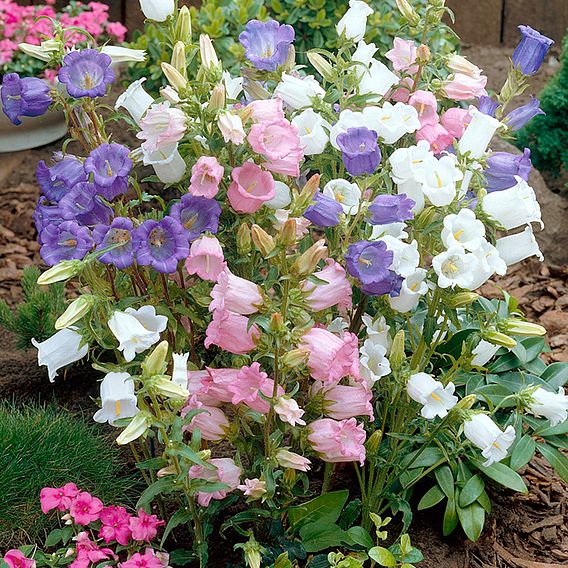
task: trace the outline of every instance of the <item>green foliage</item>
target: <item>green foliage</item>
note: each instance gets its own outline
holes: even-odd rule
[[[32,338],[41,341],[48,339],[55,333],[54,325],[57,318],[65,309],[65,293],[63,284],[55,284],[44,289],[37,285],[37,280],[40,274],[39,269],[33,265],[24,269],[22,280],[22,287],[24,295],[24,301],[16,307],[14,313],[4,300],[0,298],[0,326],[14,333],[17,337],[17,348],[24,349],[31,347]]]
[[[53,406],[41,407],[35,405],[18,408],[10,403],[0,403],[0,469],[2,473],[2,482],[0,486],[0,550],[25,542],[31,544],[42,542],[53,523],[53,519],[42,514],[39,501],[40,490],[46,486],[57,487],[73,481],[79,487],[92,493],[107,503],[133,504],[134,478],[127,475],[119,451],[106,436],[100,434],[100,426],[93,426],[81,418]]]
[[[564,41],[560,69],[554,77],[548,82],[541,95],[541,108],[547,114],[537,116],[522,130],[517,134],[516,145],[520,148],[528,147],[531,151],[531,156],[533,163],[537,169],[554,177],[565,175],[568,171],[568,35]]]

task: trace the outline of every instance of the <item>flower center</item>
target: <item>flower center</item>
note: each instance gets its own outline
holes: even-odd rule
[[[86,72],[83,77],[81,82],[81,86],[82,86],[84,90],[89,90],[96,86],[95,82],[92,76],[87,72]]]
[[[163,230],[159,228],[151,230],[150,237],[150,245],[159,248],[163,246],[167,242],[166,236]]]

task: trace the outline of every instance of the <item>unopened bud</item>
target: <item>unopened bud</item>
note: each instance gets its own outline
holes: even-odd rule
[[[416,61],[422,65],[426,64],[430,61],[431,57],[431,53],[429,47],[426,45],[422,44],[417,48],[416,55]]]
[[[248,568],[261,568],[262,555],[263,547],[261,547],[252,534],[251,534],[248,542],[241,545],[244,555],[245,562]]]
[[[219,61],[212,42],[210,38],[207,34],[201,34],[199,42],[200,44],[200,50],[201,60],[202,64],[205,69],[210,70],[215,67],[219,66]]]
[[[164,374],[166,367],[166,359],[168,354],[169,346],[168,341],[162,341],[144,361],[141,366],[145,376],[150,377],[155,375]]]
[[[396,334],[393,340],[389,356],[389,360],[391,365],[393,369],[400,369],[403,363],[406,358],[405,349],[405,333],[403,329],[400,329]]]
[[[451,308],[457,308],[469,305],[475,302],[479,299],[479,295],[473,292],[459,292],[452,295],[447,299],[446,304]]]
[[[179,104],[182,100],[175,89],[168,85],[168,86],[161,88],[160,91],[161,96],[173,105]]]
[[[185,46],[182,41],[178,41],[174,46],[171,61],[171,65],[185,78],[187,78],[186,67],[186,59]]]
[[[475,394],[470,394],[458,401],[454,408],[456,410],[467,410],[473,407],[473,406],[477,400],[477,398]]]
[[[281,236],[281,241],[284,246],[290,246],[296,243],[296,239],[297,223],[295,218],[290,218],[283,224]]]
[[[517,319],[509,319],[500,326],[503,331],[508,334],[523,336],[544,336],[547,332],[543,326],[529,322]]]
[[[158,470],[157,474],[156,474],[158,478],[166,477],[167,476],[172,475],[176,475],[177,473],[177,468],[172,464]]]
[[[178,92],[186,89],[188,85],[187,81],[183,75],[173,66],[165,62],[161,63],[161,68],[168,81],[173,88]]]
[[[247,223],[243,223],[238,229],[236,243],[237,241],[237,249],[238,253],[242,255],[247,254],[251,251],[251,232],[250,228]]]
[[[365,445],[368,455],[376,455],[379,449],[381,441],[382,441],[383,435],[381,430],[375,430],[367,440]]]
[[[55,323],[55,329],[60,330],[69,327],[81,319],[90,312],[94,302],[95,296],[86,294],[81,296],[72,302],[67,308],[63,314],[59,317]]]
[[[270,331],[280,333],[285,332],[287,329],[284,323],[283,319],[282,314],[278,313],[272,313],[270,323],[269,325]]]
[[[307,57],[312,66],[326,79],[329,80],[333,77],[333,67],[323,56],[316,52],[308,51],[307,53]]]
[[[68,548],[65,554],[65,558],[68,558],[75,554],[75,550],[72,548]]]
[[[207,461],[211,458],[212,452],[211,454],[211,450],[207,449],[203,450],[202,450],[197,453],[198,457],[203,461]]]
[[[420,18],[417,12],[413,8],[407,0],[396,0],[397,6],[402,16],[407,20],[410,25],[415,26],[420,22]]]
[[[175,34],[176,40],[181,41],[188,44],[191,40],[192,30],[191,14],[189,9],[187,6],[183,6],[180,10],[178,16],[176,24]]]
[[[242,121],[244,125],[245,124],[251,119],[254,112],[254,109],[252,105],[248,105],[243,108],[239,110],[238,114]]]
[[[64,260],[46,271],[38,278],[37,285],[47,285],[68,280],[81,272],[82,264],[80,260]]]
[[[185,388],[175,383],[169,378],[162,376],[156,379],[152,384],[154,390],[159,394],[167,398],[177,400],[185,401],[189,396],[189,391]]]
[[[275,243],[273,237],[271,236],[258,225],[254,224],[251,229],[251,234],[252,240],[256,247],[261,253],[264,256],[268,256],[272,251],[275,247]]]
[[[225,102],[226,98],[225,93],[225,89],[224,85],[220,84],[215,86],[212,92],[211,97],[209,101],[208,108],[211,112],[214,112],[223,109],[225,106]]]
[[[321,174],[314,174],[307,182],[304,186],[298,197],[297,202],[294,209],[299,213],[297,214],[302,214],[312,203],[315,195],[318,191],[320,183]]]
[[[328,250],[324,239],[321,239],[315,243],[298,258],[292,266],[291,270],[300,275],[307,275],[312,273],[316,268],[319,262],[328,256]]]
[[[283,365],[289,368],[295,368],[305,364],[307,362],[310,352],[310,350],[306,348],[301,348],[297,349],[293,349],[284,353],[281,358]]]
[[[482,336],[485,340],[493,344],[505,347],[511,349],[515,347],[517,343],[514,339],[503,333],[494,330],[483,332]]]
[[[117,444],[121,445],[125,445],[137,439],[146,433],[149,424],[148,417],[144,412],[140,412],[134,416],[134,417],[128,425],[116,439]]]

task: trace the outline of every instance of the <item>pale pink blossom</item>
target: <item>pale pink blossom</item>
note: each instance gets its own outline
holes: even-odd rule
[[[139,123],[141,130],[136,136],[140,139],[144,140],[142,147],[145,154],[149,155],[166,148],[168,148],[180,141],[186,130],[186,117],[184,112],[179,109],[171,108],[170,103],[166,102],[155,104],[149,109]]]
[[[192,432],[196,429],[199,429],[202,439],[210,441],[219,441],[225,438],[230,429],[230,423],[225,414],[221,409],[213,406],[207,406],[198,400],[197,396],[193,395],[188,400],[186,406],[182,409],[181,414],[182,418],[192,411],[198,409],[202,411],[192,418],[190,422],[184,429]]]
[[[323,413],[328,417],[338,420],[343,420],[359,416],[368,416],[371,420],[374,419],[373,411],[373,407],[371,403],[372,397],[372,393],[367,383],[358,383],[354,385],[332,385],[327,387],[322,383],[316,382],[312,389],[313,395],[321,394],[323,398]]]
[[[437,111],[437,100],[433,93],[422,90],[418,90],[413,93],[409,100],[409,104],[417,110],[418,114],[418,118],[422,127],[430,125],[431,126],[436,125],[439,121],[439,117]]]
[[[306,304],[314,311],[320,311],[337,305],[340,310],[349,309],[352,305],[352,289],[343,267],[329,257],[326,261],[326,267],[320,271],[314,273],[313,276],[322,281],[326,282],[325,284],[308,280],[303,281],[300,288],[306,295],[305,300]]]
[[[260,365],[257,361],[250,366],[243,366],[237,375],[237,380],[228,386],[228,390],[233,393],[232,404],[238,404],[242,402],[257,412],[265,414],[269,412],[270,408],[269,402],[262,397],[261,393],[267,398],[272,398],[274,391],[274,381],[268,378],[267,374],[260,370]],[[282,396],[285,390],[279,385],[276,391],[277,396]]]
[[[461,138],[472,118],[470,112],[466,109],[459,108],[455,107],[456,108],[451,108],[444,112],[440,119],[440,122],[445,129],[456,138]]]
[[[408,103],[414,83],[413,79],[410,77],[404,77],[400,82],[398,86],[392,93],[389,97],[396,102]]]
[[[208,469],[202,466],[196,465],[191,467],[189,471],[189,477],[192,479],[203,479],[212,482],[219,482],[228,486],[228,488],[210,493],[198,492],[198,503],[206,508],[213,499],[218,500],[224,499],[229,493],[238,488],[242,471],[231,458],[215,458],[208,461],[217,469]]]
[[[245,479],[243,485],[239,485],[238,489],[243,492],[245,496],[249,497],[254,500],[262,498],[266,493],[266,482],[262,481],[257,478],[251,479]]]
[[[444,150],[453,144],[454,140],[454,136],[445,129],[440,123],[430,126],[425,126],[415,133],[417,142],[425,139],[430,145],[431,150],[436,154],[440,154]]]
[[[196,274],[202,279],[216,282],[221,272],[225,269],[226,265],[224,258],[223,251],[219,242],[216,237],[212,236],[204,235],[193,242],[190,249],[190,253],[185,262],[185,268],[189,274]]]
[[[287,423],[294,427],[298,424],[302,426],[306,424],[302,417],[304,414],[304,410],[300,408],[296,400],[286,396],[280,396],[274,406],[274,409],[282,421]]]
[[[257,165],[252,162],[245,162],[242,166],[234,168],[231,174],[233,180],[227,192],[227,196],[232,207],[236,211],[240,213],[253,213],[259,210],[265,202],[269,201],[275,197],[275,183],[271,173],[263,170]]]
[[[213,311],[213,319],[209,324],[206,331],[205,347],[208,348],[212,345],[216,345],[222,349],[234,354],[246,354],[254,349],[260,337],[260,329],[255,324],[248,328],[248,318],[221,308]]]
[[[458,101],[465,101],[487,95],[487,92],[485,88],[487,83],[487,76],[472,77],[461,73],[456,73],[449,78],[443,85],[443,93],[450,99]]]
[[[263,303],[263,297],[259,286],[250,281],[232,274],[228,268],[225,268],[219,275],[216,283],[211,292],[212,301],[209,306],[209,312],[222,307],[230,311],[243,315],[249,315],[257,312]]]
[[[285,118],[285,115],[283,109],[283,102],[281,98],[277,97],[277,98],[262,100],[257,100],[250,102],[247,108],[252,112],[251,116],[254,121],[261,122],[268,122],[281,120]]]
[[[308,427],[308,441],[314,450],[323,461],[333,463],[358,461],[362,467],[365,461],[366,453],[364,443],[367,436],[362,425],[358,424],[355,418],[340,421],[324,418],[312,422]]]
[[[224,174],[224,169],[219,163],[215,157],[201,156],[197,161],[193,167],[188,191],[191,195],[209,198],[214,198],[218,192],[220,183]]]
[[[229,389],[230,385],[237,381],[237,375],[241,369],[223,368],[217,369],[207,368],[207,376],[201,380],[203,396],[199,395],[198,398],[207,405],[212,406],[216,406],[220,403],[232,402],[233,394]]]
[[[416,65],[417,52],[417,48],[413,40],[406,40],[396,37],[393,43],[393,48],[385,54],[385,57],[393,63],[393,69],[396,71],[404,71],[413,76],[418,70],[418,65]]]
[[[284,468],[293,469],[306,472],[310,470],[311,463],[309,459],[302,456],[298,454],[285,449],[279,449],[276,455],[276,459],[279,465]]]

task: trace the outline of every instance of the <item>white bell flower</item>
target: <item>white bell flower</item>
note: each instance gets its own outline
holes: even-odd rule
[[[146,53],[144,50],[127,48],[128,47],[106,45],[101,48],[101,52],[109,56],[114,64],[137,62],[144,62],[146,58]]]
[[[385,317],[381,316],[375,320],[367,314],[362,317],[362,321],[366,328],[367,335],[368,339],[366,340],[384,346],[388,352],[392,343],[392,341],[389,333],[390,327],[387,323]]]
[[[140,0],[140,7],[146,18],[157,22],[164,22],[168,17],[174,13],[175,9],[175,4],[174,0]]]
[[[361,191],[359,187],[356,183],[351,183],[344,179],[335,179],[328,182],[323,189],[323,194],[335,200],[342,206],[343,210],[346,215],[354,215],[358,212],[361,196]]]
[[[360,0],[349,0],[349,8],[345,14],[337,24],[336,29],[339,36],[344,34],[346,38],[357,42],[363,39],[366,29],[367,19],[374,11],[367,3]]]
[[[542,228],[544,226],[542,222],[541,211],[533,188],[529,186],[527,182],[519,176],[514,176],[518,184],[506,190],[492,192],[488,194],[483,198],[482,205],[483,211],[502,225],[507,230],[516,228],[520,226],[534,222],[538,222]]]
[[[535,238],[533,230],[531,226],[527,225],[523,232],[510,235],[497,239],[496,246],[500,256],[505,262],[509,266],[532,256],[536,256],[542,263],[544,257]]]
[[[94,414],[94,420],[99,423],[103,423],[107,422],[111,425],[115,425],[116,421],[120,419],[134,417],[139,411],[137,404],[137,398],[135,394],[135,386],[131,376],[127,373],[123,372],[113,372],[106,374],[100,385],[100,392],[102,407]]]
[[[417,181],[421,176],[428,162],[436,159],[433,153],[430,149],[429,143],[425,140],[421,140],[415,145],[405,148],[400,148],[394,151],[389,158],[389,162],[391,167],[391,178],[395,183],[400,184],[410,180]]]
[[[477,260],[476,270],[472,273],[472,279],[466,289],[475,290],[485,283],[493,274],[505,275],[507,271],[507,264],[501,257],[496,247],[495,247],[484,239],[481,244],[473,253]]]
[[[284,183],[279,181],[275,181],[275,197],[269,201],[264,204],[270,208],[275,210],[284,209],[291,203],[291,191],[288,185]]]
[[[412,179],[409,179],[405,181],[397,184],[397,194],[404,194],[415,202],[415,204],[411,209],[415,216],[423,210],[425,206],[425,196],[421,184]]]
[[[243,143],[246,135],[243,126],[242,120],[240,116],[236,114],[227,111],[220,114],[217,123],[225,142],[231,142],[234,144],[239,145]]]
[[[434,206],[446,206],[453,202],[456,196],[456,182],[462,179],[463,175],[461,171],[456,167],[456,160],[454,156],[446,155],[438,160],[429,160],[425,163],[425,167],[418,175],[418,181],[422,184],[422,189],[425,195]]]
[[[329,136],[330,142],[333,147],[339,150],[339,146],[337,142],[337,136],[342,133],[346,133],[349,128],[368,126],[367,118],[363,114],[362,112],[355,112],[349,109],[346,109],[341,112],[337,121],[331,128]]]
[[[323,153],[329,140],[329,132],[331,125],[320,115],[310,108],[305,110],[297,116],[293,118],[291,122],[298,130],[302,146],[304,146],[304,155],[317,155]]]
[[[137,124],[139,124],[142,117],[154,102],[153,97],[145,91],[143,84],[147,79],[144,77],[130,84],[126,91],[119,96],[115,104],[115,111],[123,107],[128,112]]]
[[[387,249],[393,253],[393,261],[389,268],[404,278],[409,276],[414,273],[420,262],[420,255],[418,251],[418,244],[415,239],[409,244],[389,235],[386,235],[380,239],[387,245]]]
[[[165,184],[170,184],[179,182],[184,177],[187,167],[185,162],[178,149],[178,143],[172,143],[153,152],[146,152],[142,151],[144,165],[151,165],[160,181]]]
[[[222,73],[222,77],[225,88],[226,94],[226,98],[229,100],[238,100],[238,98],[243,89],[243,78],[241,77],[233,78],[229,72],[225,70]]]
[[[363,114],[368,119],[367,123],[369,128],[375,130],[380,138],[387,144],[395,144],[406,134],[415,132],[421,127],[417,111],[413,106],[398,102],[394,104],[386,102],[380,107],[368,107],[364,109]]]
[[[472,252],[478,249],[483,243],[485,234],[485,227],[483,223],[476,218],[475,213],[471,210],[466,208],[461,210],[456,214],[450,214],[445,217],[443,223],[444,227],[441,234],[442,241],[447,248],[455,246],[461,246],[467,250]]]
[[[477,447],[482,450],[482,455],[487,459],[483,466],[487,467],[504,459],[507,455],[508,450],[515,439],[515,429],[510,424],[503,432],[499,427],[490,417],[484,414],[474,414],[472,417],[464,422],[464,433],[467,439]]]
[[[400,313],[407,313],[415,309],[419,302],[421,297],[428,292],[428,286],[425,280],[427,273],[426,269],[417,268],[414,273],[410,275],[403,281],[399,295],[395,297],[386,296],[391,308]]]
[[[408,233],[404,230],[407,228],[407,224],[403,222],[398,222],[382,225],[372,225],[372,233],[369,240],[378,240],[387,235],[394,237],[398,239],[405,239],[409,237]]]
[[[289,74],[283,73],[281,78],[281,82],[277,85],[274,91],[274,95],[279,97],[293,110],[312,106],[312,99],[316,98],[323,99],[326,93],[317,80],[311,75],[299,78]]]
[[[551,428],[566,421],[568,417],[568,397],[565,393],[564,388],[560,387],[556,393],[546,390],[539,386],[532,394],[532,400],[528,407],[528,411],[536,417],[543,417],[548,418]]]
[[[182,354],[172,353],[173,363],[173,369],[171,378],[172,382],[181,387],[187,389],[188,383],[188,365],[189,353],[180,353]]]
[[[165,330],[167,326],[167,316],[157,315],[153,306],[147,305],[135,310],[132,308],[128,308],[123,312],[119,311],[115,311],[109,320],[108,325],[114,335],[119,342],[119,350],[123,352],[123,356],[127,362],[132,361],[137,353],[141,353],[159,341],[161,332]]]
[[[368,338],[364,343],[360,350],[360,372],[361,376],[367,383],[370,387],[381,378],[391,373],[390,363],[387,357],[387,348],[383,345]]]
[[[31,57],[33,57],[45,62],[49,62],[52,57],[60,51],[61,45],[59,41],[54,39],[48,39],[50,40],[43,41],[38,45],[23,42],[18,45],[19,50]]]
[[[66,328],[59,331],[43,342],[39,342],[35,339],[31,340],[32,344],[38,349],[38,365],[48,367],[48,374],[50,382],[54,382],[58,370],[68,365],[81,359],[87,355],[89,347],[86,343],[82,344],[83,340],[81,334],[74,328]]]
[[[491,343],[482,339],[478,344],[473,350],[472,353],[474,356],[472,360],[472,364],[479,367],[483,367],[490,361],[500,348],[500,346]]]
[[[471,119],[466,129],[459,142],[458,148],[461,154],[469,152],[472,158],[480,158],[486,153],[488,146],[496,132],[502,125],[500,121],[490,116],[479,111],[474,107],[470,107],[470,113]]]
[[[451,382],[445,387],[441,382],[436,380],[430,375],[423,372],[410,375],[407,385],[407,391],[410,398],[422,405],[421,414],[425,419],[432,419],[437,416],[443,418],[447,415],[449,410],[457,404],[458,398],[454,395],[455,387]]]
[[[439,254],[432,259],[432,265],[438,277],[438,284],[440,288],[456,287],[467,288],[472,280],[472,273],[475,269],[477,264],[477,258],[472,254],[467,252],[461,247],[453,247]]]
[[[395,74],[384,64],[376,59],[372,59],[368,70],[365,70],[360,79],[359,86],[359,94],[364,95],[370,94],[375,96],[369,98],[369,101],[378,101],[392,89],[396,85],[398,85],[400,78]]]
[[[364,73],[369,67],[374,56],[378,49],[374,43],[367,44],[364,40],[359,41],[356,49],[352,57],[352,61],[362,64],[355,67],[355,72],[360,79]]]

